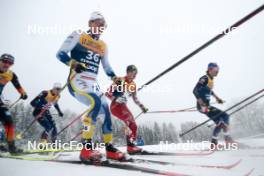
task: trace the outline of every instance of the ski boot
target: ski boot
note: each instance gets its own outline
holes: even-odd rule
[[[2,144],[0,144],[0,152],[8,152],[8,147],[7,149],[6,145]]]
[[[100,152],[94,149],[93,150],[93,146],[91,140],[89,139],[90,140],[85,140],[83,143],[83,147],[80,153],[80,160],[83,162],[91,164],[96,164],[100,163],[102,156]]]
[[[126,158],[125,154],[120,151],[116,148],[110,143],[107,143],[105,147],[106,147],[106,157],[109,159],[121,161],[125,161],[126,159]]]
[[[228,135],[223,137],[225,138],[224,139],[226,144],[229,144],[238,143],[236,142]]]
[[[128,137],[127,139],[127,153],[132,155],[135,154],[140,153],[144,150],[143,149],[136,146],[133,140],[132,142]]]
[[[47,149],[47,145],[48,141],[47,139],[41,139],[39,145],[39,149],[42,150],[46,150]]]
[[[221,148],[221,144],[218,144],[218,140],[214,138],[212,138],[210,146],[210,150],[218,150],[219,148],[220,146]]]
[[[250,147],[244,144],[240,143],[237,142],[232,139],[232,136],[231,138],[228,134],[227,136],[224,136],[225,144],[230,148],[238,148],[236,149],[241,148],[239,149],[244,148],[245,149],[250,148]]]
[[[8,142],[8,150],[11,155],[15,155],[23,153],[23,150],[19,148],[18,149],[15,145],[15,143],[13,140],[12,142]]]

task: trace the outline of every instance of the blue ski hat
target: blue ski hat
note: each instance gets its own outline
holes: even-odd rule
[[[212,62],[208,64],[208,70],[216,67],[218,68],[220,67],[216,64],[218,63],[214,63]]]

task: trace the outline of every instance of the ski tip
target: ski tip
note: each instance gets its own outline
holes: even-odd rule
[[[189,175],[181,174],[170,172],[166,172],[168,173],[161,174],[161,176],[191,176]]]
[[[248,173],[243,176],[249,176],[254,172],[255,168],[252,168]]]

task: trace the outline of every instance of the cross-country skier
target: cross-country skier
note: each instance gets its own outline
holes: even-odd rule
[[[51,142],[55,142],[57,138],[57,130],[56,125],[51,114],[49,110],[52,105],[54,106],[57,111],[59,116],[63,118],[63,114],[58,104],[58,101],[60,97],[60,92],[62,88],[61,84],[56,82],[51,90],[46,90],[42,91],[39,95],[32,100],[30,104],[34,107],[33,114],[34,117],[37,118],[39,123],[44,129],[43,133],[41,135],[41,143],[43,144],[43,148],[44,150],[44,146],[48,141],[49,133],[51,133]]]
[[[2,54],[0,58],[0,96],[6,84],[10,81],[11,81],[14,86],[20,94],[20,98],[24,100],[28,97],[26,93],[20,84],[18,78],[16,74],[10,70],[10,68],[14,63],[15,58],[12,55],[8,54]],[[4,126],[5,130],[6,139],[8,143],[8,149],[11,154],[21,153],[23,151],[15,146],[15,128],[14,124],[13,119],[10,112],[9,113],[9,108],[3,103],[1,99],[0,100],[0,120]]]
[[[125,154],[121,152],[112,145],[112,126],[110,110],[104,95],[99,89],[97,82],[97,77],[99,69],[100,63],[101,62],[104,70],[108,77],[115,81],[118,79],[110,65],[108,60],[107,45],[102,40],[98,39],[106,27],[106,22],[104,17],[98,12],[92,13],[88,23],[90,29],[86,32],[80,31],[73,32],[64,42],[57,54],[57,58],[62,62],[68,66],[70,66],[70,72],[69,79],[70,83],[68,87],[70,92],[76,99],[90,108],[82,121],[83,125],[82,140],[84,146],[80,153],[80,159],[84,161],[99,161],[102,156],[93,146],[92,139],[96,123],[97,117],[99,113],[104,115],[104,122],[102,126],[103,138],[105,145],[107,158],[118,160],[122,160],[125,158]]]
[[[210,97],[213,96],[219,104],[223,104],[225,102],[217,96],[212,89],[213,89],[214,83],[214,79],[218,74],[219,70],[219,66],[215,63],[209,63],[208,66],[206,74],[200,78],[193,91],[194,94],[197,100],[197,107],[198,111],[206,115],[211,119],[213,120],[216,125],[215,130],[214,128],[211,143],[211,149],[215,148],[218,143],[218,136],[222,129],[223,129],[224,133],[224,138],[226,142],[227,143],[231,143],[233,142],[231,136],[230,138],[229,129],[229,115],[226,113],[215,107],[210,105]],[[217,115],[216,119],[214,117]]]
[[[130,154],[140,153],[143,150],[135,145],[137,136],[137,125],[134,118],[133,114],[130,111],[127,106],[127,94],[131,94],[132,97],[134,101],[141,109],[145,114],[148,110],[138,99],[136,91],[137,90],[136,85],[134,81],[138,72],[136,66],[132,65],[129,65],[126,70],[126,76],[122,78],[121,82],[119,84],[113,83],[106,93],[106,96],[111,99],[112,102],[110,106],[111,111],[113,115],[117,117],[125,123],[129,128],[131,132],[130,133],[127,137],[127,152]]]

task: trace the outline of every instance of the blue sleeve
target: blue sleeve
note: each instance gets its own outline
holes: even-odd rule
[[[62,45],[58,52],[57,53],[56,57],[62,62],[67,65],[69,65],[71,58],[69,55],[69,52],[75,47],[78,42],[80,37],[80,33],[79,33],[76,31],[75,31],[70,35],[69,35]]]
[[[107,48],[104,55],[104,57],[102,59],[102,65],[104,70],[107,75],[107,76],[111,77],[111,78],[116,76],[116,75],[113,70],[111,66],[110,65],[109,61],[108,60],[108,53]]]
[[[206,87],[208,83],[208,79],[207,76],[204,76],[200,78],[193,91],[193,93],[198,100],[200,98],[204,95],[200,95],[204,92],[202,91],[204,87]]]

